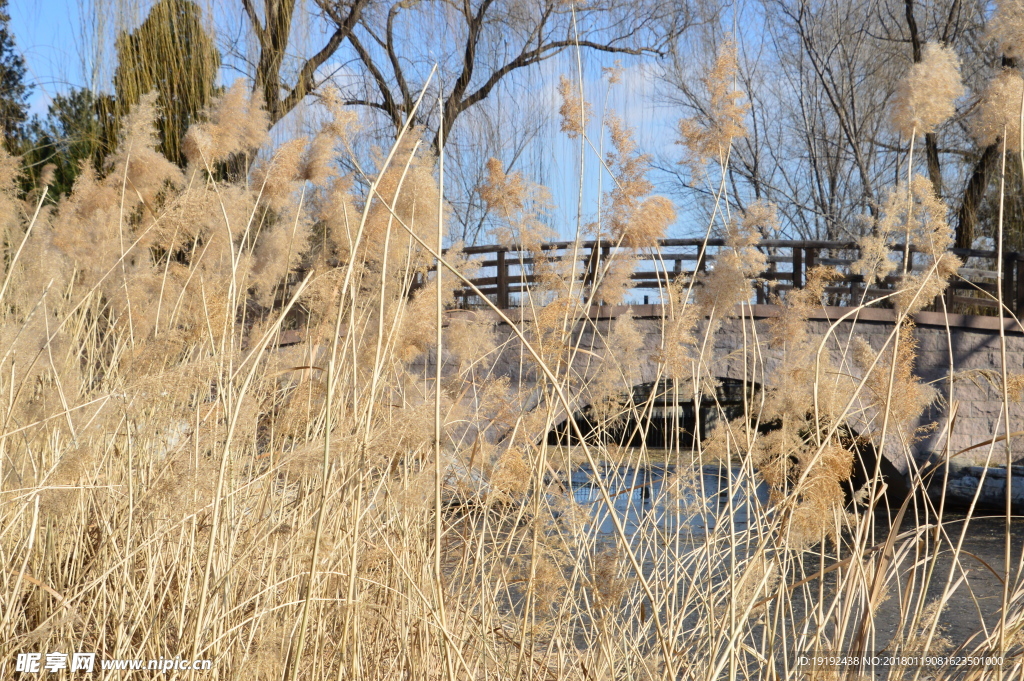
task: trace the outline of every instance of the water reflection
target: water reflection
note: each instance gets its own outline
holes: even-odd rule
[[[674,466],[628,467],[602,467],[596,471],[585,465],[573,471],[568,481],[574,502],[591,507],[593,521],[599,534],[610,534],[616,531],[611,513],[619,517],[628,535],[634,535],[643,528],[699,534],[729,523],[734,531],[747,530],[753,514],[766,514],[769,494],[767,485],[761,481],[753,491],[750,476],[739,469],[716,465],[705,465],[699,469],[683,470],[678,475]],[[601,487],[602,482],[611,498],[611,505],[604,503]]]

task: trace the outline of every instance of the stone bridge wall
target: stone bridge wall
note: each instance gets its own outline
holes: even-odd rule
[[[997,423],[1002,407],[1000,380],[999,318],[950,314],[948,332],[942,314],[923,312],[916,316],[914,334],[918,344],[918,358],[914,370],[916,375],[936,388],[939,398],[926,412],[918,425],[937,423],[937,427],[912,446],[917,458],[923,460],[945,449],[944,435],[949,405],[950,351],[954,370],[953,399],[958,405],[951,441],[951,451],[955,453],[1005,432]],[[742,322],[736,317],[726,321],[714,339],[715,376],[743,379],[744,375],[743,356],[744,338]],[[856,322],[844,321],[839,324],[836,335],[845,341],[851,332],[863,338],[876,350],[882,347],[894,328],[892,311],[868,309],[860,312]],[[764,380],[758,373],[767,372],[771,384],[771,373],[781,362],[778,353],[767,349],[768,319],[778,315],[778,307],[767,305],[755,305],[747,311],[747,342],[750,349],[755,330],[763,363],[753,376],[753,380]],[[591,348],[598,355],[604,349],[601,340],[626,308],[595,308],[594,324],[582,324],[577,332],[582,335],[582,347]],[[637,305],[630,308],[642,335],[646,357],[654,353],[661,343],[661,306]],[[1006,321],[1007,368],[1011,375],[1024,373],[1024,331],[1016,322]],[[520,375],[519,354],[512,342],[494,368],[520,384],[533,382],[529,375]],[[849,312],[849,308],[825,308],[809,322],[811,334],[823,335],[831,321]],[[1011,394],[1010,411],[1010,431],[1024,430],[1024,406]],[[631,379],[638,383],[653,380],[658,370],[656,363],[647,359]],[[957,457],[957,461],[966,464],[983,463],[990,449],[986,445]],[[1024,455],[1024,436],[1012,439],[1012,450],[1016,459]],[[584,353],[578,358],[576,370],[586,376],[591,355]],[[992,461],[998,465],[1006,459],[1002,443],[994,447]],[[498,334],[507,338],[514,335],[506,324],[498,324]],[[908,464],[893,452],[886,452],[904,470]],[[515,310],[508,313],[511,318],[522,312]],[[594,325],[600,332],[595,338]],[[754,327],[749,326],[752,314]]]

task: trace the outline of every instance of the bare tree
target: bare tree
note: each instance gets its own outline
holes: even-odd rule
[[[361,88],[348,99],[350,103],[370,107],[382,113],[396,129],[402,125],[433,66],[438,65],[437,90],[443,99],[443,116],[435,116],[433,108],[424,110],[417,121],[431,130],[435,148],[440,137],[449,137],[457,117],[490,96],[505,79],[573,47],[621,55],[663,55],[674,37],[687,25],[686,5],[648,0],[604,0],[579,5],[558,0],[525,3],[520,0],[386,1],[367,6],[348,35],[347,45],[355,56],[362,76]],[[350,6],[331,0],[316,0],[325,15],[342,31],[351,15]]]
[[[732,11],[744,13],[747,23],[761,30],[738,36],[741,53],[740,87],[747,92],[752,106],[747,137],[736,143],[729,172],[733,199],[739,205],[758,197],[778,203],[786,228],[795,235],[816,238],[849,238],[865,228],[856,216],[873,213],[888,187],[905,177],[909,140],[900,138],[889,123],[892,96],[899,78],[921,57],[923,43],[935,41],[951,45],[963,60],[962,74],[969,91],[978,92],[993,70],[993,55],[983,39],[985,3],[965,3],[960,0],[921,3],[910,0],[880,0],[876,2],[849,2],[845,0],[753,0]],[[975,100],[967,99],[954,117],[915,149],[915,164],[927,172],[936,190],[953,208],[961,225],[976,220],[990,177],[993,154],[977,147],[965,123]],[[683,55],[693,44],[681,49],[667,74],[670,97],[686,110],[699,113],[706,104]],[[723,39],[725,29],[708,26],[697,51],[716,47]],[[975,232],[962,227],[958,231],[959,245],[970,245]]]
[[[527,73],[535,66],[570,49],[638,57],[663,55],[688,22],[690,14],[684,0],[601,0],[583,5],[554,0],[527,3],[520,0],[313,0],[314,11],[327,30],[324,41],[308,56],[296,58],[292,53],[293,27],[302,4],[293,0],[241,0],[258,53],[253,59],[254,87],[264,99],[273,122],[278,122],[327,79],[338,85],[347,104],[364,108],[379,143],[386,143],[406,121],[433,68],[437,68],[426,100],[444,104],[421,107],[413,123],[421,128],[435,151],[443,138],[447,153],[458,156],[451,185],[459,236],[474,241],[482,226],[482,207],[473,195],[487,153],[513,162],[540,123],[498,115],[510,126],[498,132],[491,123],[497,112],[481,112],[464,132],[456,129],[455,121],[493,96],[501,96],[505,107],[515,109],[534,96]]]
[[[320,84],[317,79],[319,69],[332,58],[352,32],[369,0],[352,0],[348,3],[333,3],[331,16],[335,26],[323,45],[312,55],[303,59],[290,83],[286,81],[287,75],[283,71],[291,39],[297,0],[263,0],[262,7],[258,11],[255,0],[241,0],[251,31],[258,44],[258,55],[254,71],[254,90],[262,94],[272,124],[276,124]]]
[[[897,72],[889,59],[881,58],[870,32],[870,11],[866,4],[832,0],[810,3],[803,0],[765,0],[744,5],[743,12],[756,16],[761,35],[738,35],[741,66],[738,86],[747,93],[751,106],[747,136],[736,141],[729,169],[733,200],[741,206],[748,200],[766,199],[779,205],[786,229],[802,237],[838,237],[846,232],[855,215],[874,209],[879,185],[893,178],[893,153],[876,154],[875,140],[885,136],[885,107]],[[670,97],[685,110],[703,114],[706,103],[696,82],[700,75],[691,71],[685,54],[695,46],[687,45],[677,55],[669,72]],[[723,40],[722,30],[709,29],[702,51],[715,50]]]

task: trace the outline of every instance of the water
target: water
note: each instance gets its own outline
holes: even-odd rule
[[[938,601],[947,583],[958,583],[942,612],[939,631],[950,651],[966,646],[998,625],[1003,593],[1006,534],[1006,517],[975,514],[963,532],[967,519],[963,512],[945,512],[940,528],[933,516],[927,516],[921,499],[909,507],[897,532],[902,537],[895,546],[898,578],[887,586],[888,596],[873,615],[872,648],[883,651],[890,641],[904,635],[905,617],[901,612],[908,588],[916,594],[908,603],[912,606]],[[645,540],[657,536],[699,540],[717,527],[729,537],[747,531],[758,517],[760,526],[766,525],[770,513],[769,490],[763,482],[756,485],[738,468],[710,465],[694,470],[683,493],[672,494],[674,466],[628,467],[605,466],[595,471],[586,465],[572,472],[567,481],[575,502],[589,509],[591,516],[590,530],[613,541],[617,532],[611,514],[615,513],[632,543],[644,544],[644,572],[660,560],[661,551]],[[1024,580],[1020,579],[1024,546],[1024,518],[1013,518],[1010,527],[1011,558],[1011,592],[1024,599]],[[876,511],[874,519],[874,536],[867,541],[869,546],[883,544],[889,534],[894,509]],[[807,574],[818,571],[820,547],[805,553]],[[826,564],[838,560],[835,547],[828,544]],[[611,507],[605,503],[600,488],[602,481],[612,499]],[[962,532],[963,542],[959,557],[953,554]],[[831,573],[825,581],[834,589],[836,573]],[[840,551],[845,558],[849,549],[847,536]],[[928,578],[928,587],[920,594],[921,580]],[[1011,605],[1011,612],[1019,612],[1020,606]]]
[[[750,478],[738,469],[715,465],[706,465],[682,482],[672,479],[676,471],[674,466],[628,467],[604,467],[596,472],[586,465],[573,471],[568,482],[576,503],[592,507],[593,520],[598,535],[610,535],[616,531],[611,513],[619,517],[628,536],[636,535],[641,529],[656,529],[662,532],[678,531],[699,535],[730,521],[730,508],[732,512],[731,526],[734,531],[746,531],[754,514],[768,514],[769,489],[763,482],[751,490]],[[612,501],[611,508],[604,502],[600,487],[602,480]]]

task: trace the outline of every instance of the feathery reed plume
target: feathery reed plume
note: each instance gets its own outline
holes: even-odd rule
[[[922,47],[922,61],[913,64],[908,72],[898,83],[891,113],[891,122],[896,131],[905,138],[924,135],[932,132],[955,113],[955,101],[965,93],[960,77],[960,60],[953,48],[932,42]]]
[[[892,258],[892,251],[889,247],[889,240],[893,226],[890,221],[882,220],[877,223],[877,231],[860,236],[857,240],[860,257],[851,264],[850,272],[864,276],[865,285],[870,286],[885,279],[898,265]]]
[[[1024,0],[997,0],[995,10],[986,25],[986,38],[990,41],[996,43],[997,47],[1001,54],[1009,58],[1018,59],[1024,56]]]
[[[586,384],[584,401],[591,406],[593,418],[604,427],[610,428],[623,421],[627,413],[623,408],[629,396],[623,392],[623,386],[631,386],[640,382],[641,377],[640,373],[644,348],[643,336],[631,314],[627,313],[618,318],[604,340],[604,351],[596,378]]]
[[[167,183],[178,185],[184,180],[179,168],[156,150],[159,143],[157,124],[158,113],[156,109],[157,93],[151,92],[141,98],[138,104],[132,108],[123,124],[117,149],[107,162],[114,171],[107,179],[112,183],[117,181],[117,175],[122,176],[128,184],[128,190],[124,192],[125,208],[130,210],[140,202],[149,209],[153,209],[156,195],[164,189]]]
[[[767,255],[757,247],[758,242],[772,233],[778,226],[776,206],[762,202],[755,202],[748,207],[741,220],[731,220],[726,224],[725,248],[719,250],[712,271],[700,275],[702,286],[696,290],[696,301],[706,316],[715,313],[720,317],[733,315],[735,306],[750,299],[751,282],[764,271],[767,263]]]
[[[701,308],[689,302],[689,283],[681,276],[670,283],[665,292],[667,315],[663,322],[662,347],[652,354],[652,360],[660,364],[666,376],[678,382],[691,377],[698,344],[697,339],[697,325],[702,313]]]
[[[213,100],[206,113],[206,121],[190,126],[183,140],[183,150],[188,162],[201,166],[203,162],[211,164],[225,160],[232,155],[260,148],[266,143],[269,126],[269,116],[263,108],[259,93],[252,94],[243,79],[238,79],[224,93]]]
[[[886,202],[878,233],[898,236],[914,246],[917,253],[914,270],[907,273],[901,282],[899,291],[894,298],[896,308],[906,314],[913,314],[927,306],[947,288],[949,278],[956,273],[962,262],[948,250],[954,242],[954,234],[947,221],[948,210],[944,202],[935,195],[933,186],[924,176],[914,175],[909,188],[910,202],[903,191],[892,190]],[[885,267],[876,254],[874,260],[876,267]]]
[[[912,441],[916,434],[913,427],[915,421],[936,398],[937,394],[932,386],[922,382],[912,371],[916,360],[918,343],[913,334],[914,326],[913,321],[907,320],[899,327],[899,337],[894,368],[891,353],[885,353],[876,361],[877,352],[861,338],[855,339],[852,351],[852,360],[866,376],[866,386],[871,394],[865,402],[872,403],[880,411],[888,404],[889,413],[895,425],[904,430],[907,441]],[[888,397],[889,391],[890,373],[893,377],[891,398]]]
[[[741,91],[732,88],[738,71],[737,49],[734,43],[728,41],[720,47],[716,61],[711,71],[702,79],[709,96],[707,112],[703,117],[682,119],[679,123],[680,138],[677,143],[684,146],[685,151],[682,163],[690,169],[692,186],[703,177],[708,160],[724,165],[732,142],[746,135],[746,129],[743,120],[751,105],[739,102],[746,95]]]
[[[621,249],[608,262],[600,264],[603,270],[596,294],[597,299],[611,305],[620,303],[633,286],[632,277],[636,265],[635,258],[639,251],[656,247],[658,239],[664,236],[669,224],[675,220],[675,211],[671,201],[662,196],[648,196],[655,186],[647,179],[651,161],[647,154],[637,154],[632,132],[613,112],[606,116],[606,124],[610,132],[613,148],[606,158],[607,167],[614,179],[614,187],[604,195],[601,222],[587,225],[586,230],[599,238],[610,238],[611,243]]]
[[[268,213],[263,215],[262,237],[255,248],[251,283],[259,293],[258,302],[265,307],[271,305],[277,288],[288,274],[295,269],[310,246],[309,238],[312,232],[312,225],[308,217],[298,209],[296,194],[304,191],[305,171],[308,140],[301,138],[286,143],[268,160],[258,164],[254,173],[254,186],[258,188],[260,203]]]
[[[476,312],[452,318],[445,332],[445,347],[458,362],[461,374],[466,367],[479,366],[486,369],[494,360],[494,352],[498,345],[494,321],[487,312]]]
[[[501,222],[488,233],[502,246],[518,247],[540,255],[539,246],[554,237],[556,233],[541,219],[550,208],[550,194],[546,188],[527,181],[520,172],[506,173],[500,160],[491,157],[486,163],[487,173],[486,180],[476,189],[489,210],[500,216]]]
[[[39,181],[39,185],[43,187],[51,185],[54,181],[57,168],[55,164],[49,163],[43,166],[40,172]]]
[[[606,124],[610,132],[613,149],[608,155],[608,164],[615,179],[615,186],[606,199],[606,220],[613,239],[624,247],[635,249],[655,247],[658,239],[663,237],[669,224],[675,220],[675,211],[670,200],[661,196],[646,197],[655,187],[646,176],[650,169],[651,159],[649,155],[636,153],[636,145],[630,129],[614,114],[608,114]]]
[[[1020,146],[1020,121],[1022,101],[1024,94],[1024,79],[1018,70],[1003,68],[988,84],[985,90],[977,113],[973,118],[971,124],[972,134],[982,146],[994,145],[997,141],[1005,141],[1007,151],[1018,151]]]
[[[561,118],[561,131],[566,133],[571,139],[575,139],[586,134],[586,127],[591,117],[591,108],[589,103],[584,100],[578,85],[562,74],[559,81],[558,92],[562,102],[558,112]]]

